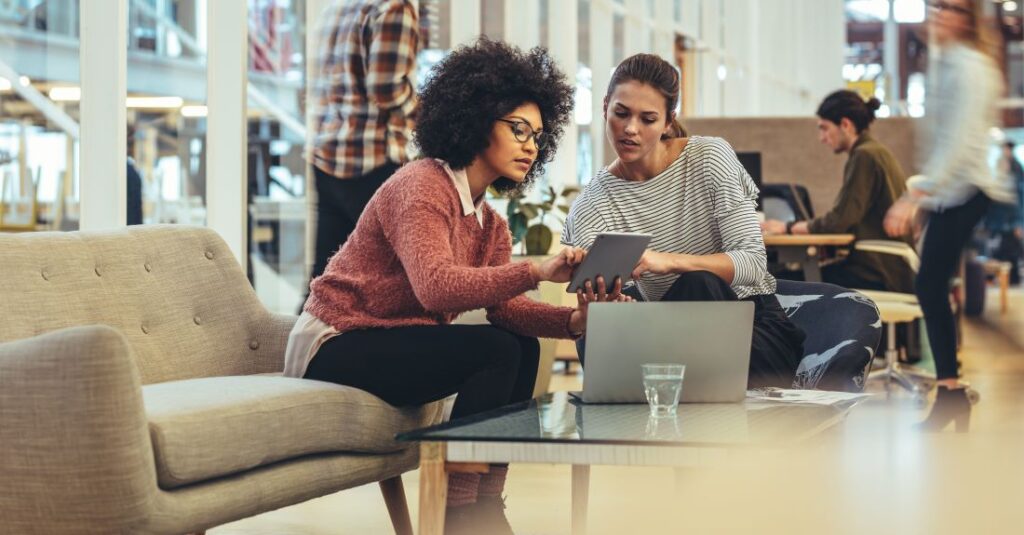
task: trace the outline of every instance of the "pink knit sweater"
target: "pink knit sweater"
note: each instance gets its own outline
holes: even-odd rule
[[[495,325],[522,335],[552,338],[572,338],[567,325],[572,309],[534,302],[521,294],[539,285],[527,262],[510,263],[511,243],[507,222],[484,203],[482,229],[474,215],[463,215],[459,196],[453,183],[439,163],[432,159],[422,159],[401,167],[373,196],[343,248],[331,258],[323,275],[314,280],[304,309],[341,332],[359,329],[448,324],[461,313],[486,307],[488,320]]]

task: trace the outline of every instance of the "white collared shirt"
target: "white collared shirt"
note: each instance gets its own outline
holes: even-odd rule
[[[284,375],[288,377],[304,377],[310,363],[321,346],[327,341],[339,334],[338,330],[332,326],[327,324],[309,312],[303,311],[290,333],[286,349]],[[479,201],[474,203],[471,194],[467,175],[465,169],[454,171],[444,160],[437,160],[452,180],[460,198],[464,216],[475,215],[477,221],[482,229],[483,225],[482,206],[485,196],[481,195]]]
[[[485,195],[481,195],[479,200],[475,202],[472,198],[467,174],[465,169],[453,170],[445,161],[438,159],[438,161],[452,180],[460,198],[464,216],[475,215],[479,225],[483,228],[483,216],[481,208],[484,201]]]

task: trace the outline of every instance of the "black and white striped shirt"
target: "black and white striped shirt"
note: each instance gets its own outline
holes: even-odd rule
[[[727,142],[721,138],[693,136],[674,162],[660,174],[646,181],[630,181],[616,177],[605,168],[590,182],[571,207],[562,236],[563,244],[589,249],[601,232],[634,232],[654,235],[649,248],[660,252],[697,255],[724,253],[733,260],[735,274],[731,286],[740,298],[775,293],[775,279],[767,271],[766,253],[759,224],[755,213],[758,190]],[[645,274],[637,282],[642,297],[650,302],[660,300],[677,278],[678,274],[661,275]]]

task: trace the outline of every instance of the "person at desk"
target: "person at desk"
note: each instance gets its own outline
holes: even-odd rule
[[[817,109],[819,141],[832,149],[835,154],[849,154],[844,170],[842,187],[830,212],[809,221],[787,222],[769,219],[761,224],[765,234],[854,234],[857,240],[889,239],[883,227],[886,212],[906,190],[906,178],[900,165],[889,149],[872,137],[869,128],[881,103],[875,97],[866,102],[856,93],[848,90],[839,90],[826,97]],[[822,280],[842,287],[912,293],[913,289],[913,272],[903,259],[897,256],[854,250],[845,260],[821,268]]]
[[[751,387],[772,386],[790,387],[803,354],[804,332],[791,322],[775,297],[776,281],[767,271],[766,252],[755,212],[758,190],[726,140],[709,137],[689,137],[674,116],[680,87],[678,72],[657,55],[636,54],[616,66],[603,103],[606,134],[618,157],[592,179],[570,209],[562,235],[562,244],[590,249],[600,232],[643,232],[654,236],[631,276],[638,282],[632,297],[648,301],[703,301],[748,300],[756,304],[748,383]]]
[[[331,258],[323,275],[312,281],[310,297],[289,337],[285,358],[285,375],[331,382],[364,390],[395,406],[416,406],[457,393],[451,418],[465,417],[531,398],[539,361],[539,337],[574,339],[583,333],[590,301],[624,301],[620,282],[609,293],[599,280],[596,293],[580,294],[575,309],[534,302],[523,295],[543,281],[566,282],[585,252],[569,248],[542,263],[511,262],[511,240],[507,222],[483,200],[488,186],[504,194],[525,190],[542,174],[571,115],[573,90],[553,60],[540,48],[525,52],[505,44],[482,39],[473,46],[459,48],[438,63],[422,94],[423,110],[414,132],[424,158],[402,166],[373,196],[343,248]],[[451,474],[445,533],[511,533],[500,498],[508,465],[493,465],[487,474]],[[490,325],[451,325],[460,313],[485,308]]]

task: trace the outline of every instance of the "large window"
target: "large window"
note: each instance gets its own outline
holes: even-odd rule
[[[206,221],[205,139],[206,59],[206,3],[198,0],[129,0],[128,6],[127,103],[128,140],[126,150],[130,159],[129,190],[138,187],[133,181],[141,181],[141,195],[129,193],[128,222],[141,215],[141,223],[173,223],[203,225]],[[137,202],[141,196],[141,211],[132,204]]]
[[[46,2],[19,0],[0,3],[0,231],[16,231],[46,229],[76,229],[78,225],[78,108],[76,94],[79,71],[78,18],[79,1],[75,0],[51,0]]]

